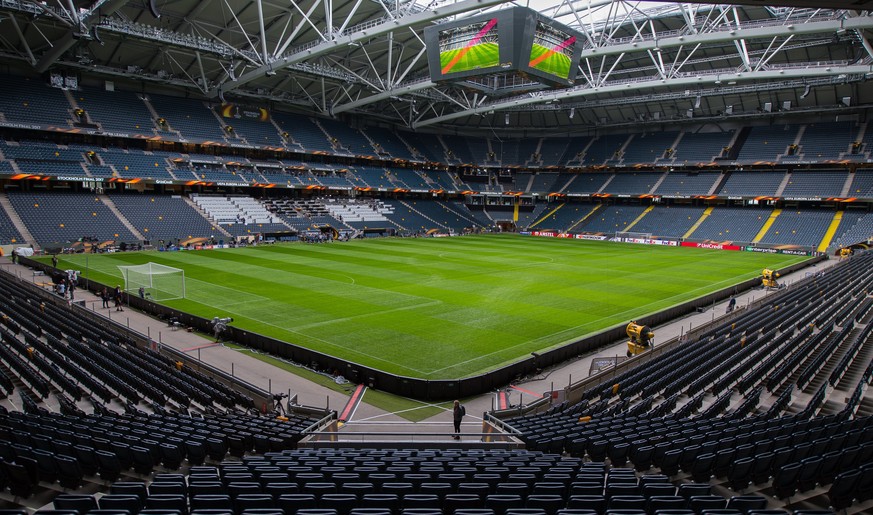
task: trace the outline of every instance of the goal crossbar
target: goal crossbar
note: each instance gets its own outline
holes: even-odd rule
[[[150,262],[142,265],[118,265],[124,280],[124,290],[132,294],[146,296],[156,301],[161,301],[185,298],[185,283],[184,270],[157,263]]]

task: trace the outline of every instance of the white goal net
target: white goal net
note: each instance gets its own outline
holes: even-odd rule
[[[154,301],[162,301],[185,298],[185,283],[184,270],[150,262],[142,265],[126,266],[118,266],[122,273],[124,281],[124,289],[131,295],[140,295],[140,288],[142,288],[142,295]]]

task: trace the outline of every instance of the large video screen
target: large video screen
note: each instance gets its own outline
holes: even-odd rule
[[[500,64],[499,45],[498,18],[493,18],[464,26],[445,29],[439,31],[439,54],[441,75],[445,76],[449,74],[495,67]]]
[[[547,24],[537,19],[530,55],[529,67],[550,75],[554,75],[564,80],[569,80],[572,68],[572,62],[576,45],[577,37]]]

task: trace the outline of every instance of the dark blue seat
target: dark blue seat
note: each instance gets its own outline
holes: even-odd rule
[[[81,515],[93,509],[98,509],[98,503],[93,495],[67,494],[61,494],[54,498],[54,509],[74,511]]]
[[[127,511],[132,515],[137,515],[143,506],[143,501],[139,496],[131,494],[114,494],[110,493],[102,496],[98,501],[99,508],[102,510],[123,510]]]

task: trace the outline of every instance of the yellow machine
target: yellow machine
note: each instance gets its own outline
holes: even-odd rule
[[[654,334],[650,327],[638,324],[633,320],[626,326],[626,333],[629,338],[627,356],[630,357],[642,353],[651,347],[652,341]]]
[[[769,269],[764,269],[762,272],[762,285],[766,288],[778,288],[780,287],[776,279],[781,276],[776,271]]]

